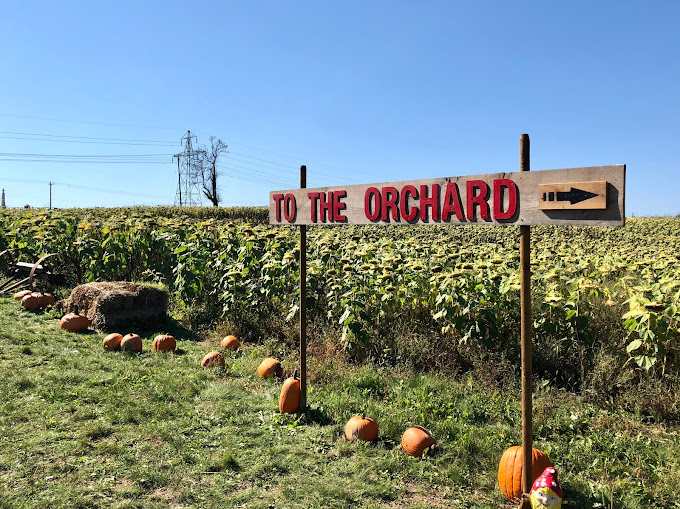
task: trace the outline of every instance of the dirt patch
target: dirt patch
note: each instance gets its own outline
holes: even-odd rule
[[[75,311],[76,307],[80,313],[86,314],[90,320],[93,328],[100,330],[123,330],[134,326],[143,329],[155,328],[163,324],[167,319],[168,297],[167,292],[155,287],[129,282],[96,282],[77,286],[72,292],[69,298],[56,304],[66,313]]]
[[[423,491],[421,487],[415,484],[409,483],[399,494],[398,499],[386,505],[388,507],[392,509],[413,507],[414,505],[419,504],[429,507],[438,508],[444,508],[451,507],[452,502],[446,500],[441,496],[435,493],[427,493]]]
[[[174,487],[170,487],[166,486],[153,490],[150,494],[150,498],[157,499],[166,504],[166,506],[173,509],[178,508],[176,509],[188,507],[180,503],[180,497],[181,493]]]

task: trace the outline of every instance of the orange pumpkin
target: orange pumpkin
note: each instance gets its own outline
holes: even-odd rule
[[[221,343],[221,347],[226,350],[234,351],[238,349],[241,345],[240,341],[236,337],[232,335],[228,335],[222,339]]]
[[[374,441],[377,439],[379,430],[376,421],[370,417],[366,417],[364,413],[363,415],[358,415],[350,419],[345,426],[345,432],[346,438],[350,441],[358,440],[369,441]]]
[[[90,325],[90,321],[86,315],[78,314],[76,309],[76,312],[64,315],[60,321],[60,328],[70,331],[79,331],[87,329]]]
[[[402,448],[410,455],[416,457],[421,457],[425,449],[436,444],[436,442],[428,431],[423,426],[411,426],[402,434]]]
[[[283,377],[283,371],[281,363],[276,359],[270,357],[264,359],[260,364],[258,368],[258,375],[263,378],[279,377]]]
[[[143,349],[143,344],[141,339],[139,335],[132,333],[130,333],[123,337],[120,343],[120,347],[122,351],[132,352],[137,353],[141,353]]]
[[[25,295],[21,300],[21,305],[26,309],[37,309],[42,307],[43,300],[43,296],[41,293],[33,292]]]
[[[214,351],[207,354],[203,359],[201,363],[201,367],[225,367],[225,361],[224,357],[219,351]]]
[[[159,335],[154,338],[152,345],[152,349],[155,351],[174,351],[176,348],[176,340],[173,336],[169,335]]]
[[[13,299],[15,300],[20,301],[22,300],[24,296],[29,295],[33,292],[30,290],[22,290],[24,291],[20,291],[14,294]]]
[[[509,448],[504,452],[499,464],[498,477],[501,491],[508,499],[519,499],[522,495],[522,476],[523,468],[522,464],[523,454],[523,449],[519,446],[514,446]],[[538,449],[532,448],[532,484],[542,474],[544,470],[552,465],[547,455]]]
[[[113,333],[106,336],[103,340],[103,346],[105,350],[116,350],[120,349],[120,344],[123,338],[122,334],[117,333]]]
[[[43,293],[41,307],[54,306],[55,302],[54,296],[49,293],[45,293],[44,295]]]
[[[279,403],[279,411],[282,413],[294,413],[298,411],[300,406],[300,381],[297,375],[297,370],[295,370],[292,377],[285,380],[280,394]]]

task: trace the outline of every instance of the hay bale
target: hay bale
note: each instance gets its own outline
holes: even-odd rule
[[[69,298],[58,303],[64,313],[73,312],[76,306],[80,312],[87,315],[91,322],[93,328],[98,330],[125,329],[133,326],[142,329],[156,328],[164,323],[167,317],[168,299],[167,292],[156,287],[128,282],[95,282],[77,286],[72,292]]]

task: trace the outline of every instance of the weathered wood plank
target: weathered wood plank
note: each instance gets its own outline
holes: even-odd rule
[[[270,224],[462,224],[577,225],[621,226],[625,224],[625,165],[608,166],[491,174],[358,185],[276,191],[270,193]],[[541,195],[539,185],[571,184],[575,183],[606,182],[606,209],[572,209],[544,210],[540,209]]]

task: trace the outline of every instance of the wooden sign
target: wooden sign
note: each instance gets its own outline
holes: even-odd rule
[[[624,195],[625,187],[625,165],[608,166],[480,175],[309,189],[298,189],[270,192],[270,224],[461,224],[578,225],[621,226],[625,223]]]

